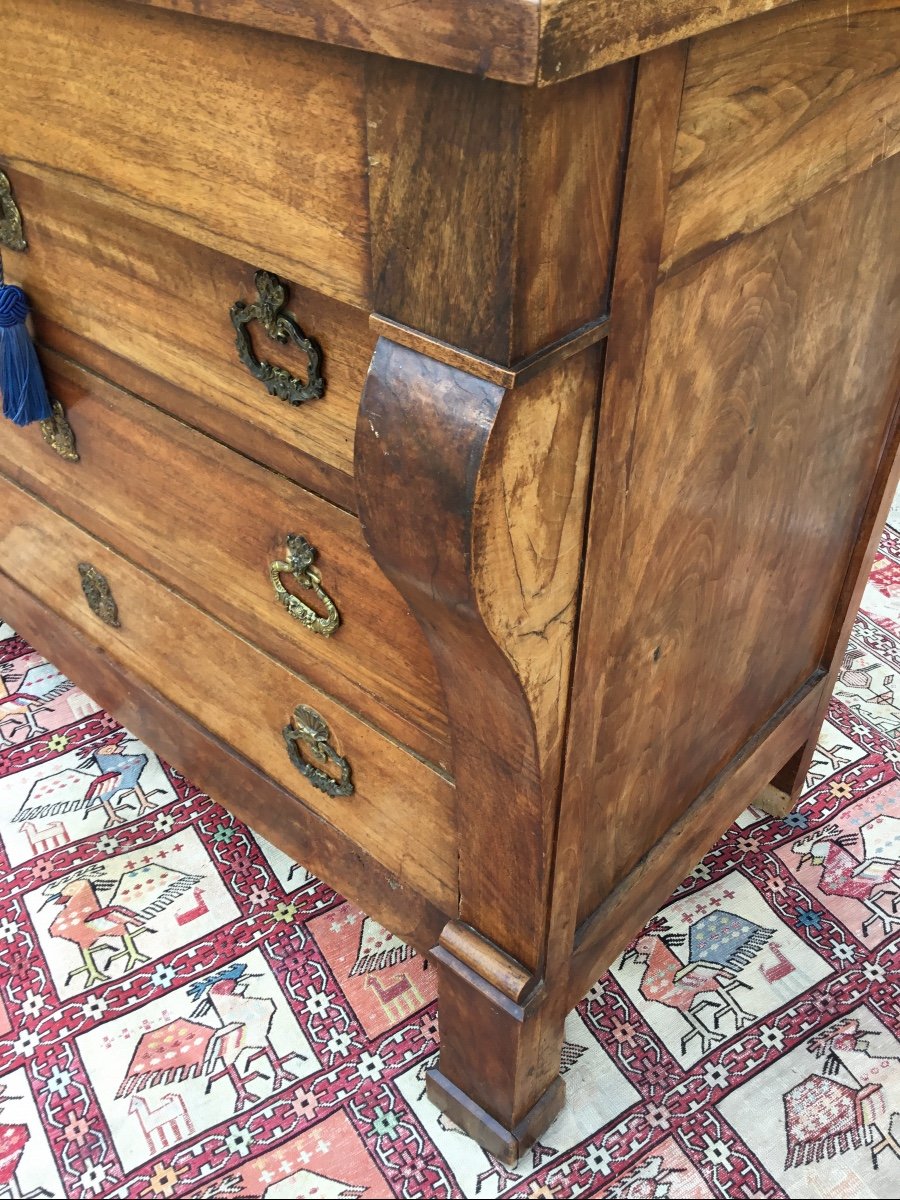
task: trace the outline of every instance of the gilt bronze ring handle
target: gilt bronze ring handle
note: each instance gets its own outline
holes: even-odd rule
[[[289,534],[286,539],[287,559],[272,562],[269,567],[270,578],[277,598],[290,615],[312,631],[326,637],[330,636],[340,625],[340,617],[334,602],[322,586],[320,573],[313,564],[318,551],[301,535]],[[301,587],[312,591],[325,610],[324,616],[283,587],[281,573],[290,573]]]
[[[351,778],[351,769],[347,759],[336,752],[329,742],[330,732],[324,718],[312,708],[300,704],[294,710],[290,720],[282,732],[290,759],[297,769],[319,790],[332,797],[346,797],[352,795],[355,789]],[[305,746],[312,759],[324,765],[331,763],[339,773],[338,777],[308,761],[301,752],[300,746]]]
[[[292,316],[281,311],[287,301],[287,286],[271,272],[257,270],[255,280],[258,296],[256,301],[248,304],[242,300],[235,301],[229,312],[236,334],[236,346],[240,360],[254,377],[263,383],[268,393],[293,406],[298,406],[324,395],[325,381],[321,373],[322,350],[314,339],[306,335]],[[258,320],[269,337],[280,344],[292,343],[307,357],[307,378],[305,382],[285,368],[256,358],[247,327],[254,320]]]

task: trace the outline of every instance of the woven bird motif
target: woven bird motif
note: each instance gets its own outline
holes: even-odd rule
[[[809,863],[821,868],[817,887],[823,895],[840,897],[858,901],[871,913],[861,926],[864,937],[873,924],[881,924],[885,937],[900,925],[900,847],[896,824],[882,825],[880,818],[875,818],[860,830],[865,858],[860,858],[850,849],[858,842],[855,831],[842,831],[837,824],[833,823],[801,839],[792,845],[792,850],[799,858],[801,867]]]
[[[763,949],[774,934],[774,930],[759,926],[745,918],[726,910],[718,910],[702,917],[690,926],[688,945],[690,963],[716,964],[736,973],[749,964],[758,953]]]
[[[706,915],[692,925],[688,936],[672,931],[664,917],[657,917],[633,940],[623,955],[622,965],[633,959],[644,967],[639,987],[642,996],[679,1012],[690,1029],[681,1042],[682,1054],[693,1040],[699,1039],[701,1053],[705,1053],[726,1036],[719,1028],[726,1016],[732,1018],[737,1030],[752,1022],[753,1015],[742,1007],[733,994],[736,989],[748,987],[737,976],[768,943],[774,932],[732,912],[722,909]],[[684,963],[672,949],[688,941],[688,961]]]

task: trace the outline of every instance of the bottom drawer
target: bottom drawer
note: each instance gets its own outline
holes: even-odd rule
[[[454,911],[456,903],[456,851],[454,787],[449,780],[390,741],[333,700],[175,594],[21,489],[0,477],[0,569],[129,671],[148,684],[345,833],[399,878],[443,909]],[[305,713],[300,732],[287,743],[283,735],[298,705],[314,711],[328,730],[316,729],[315,717]],[[89,605],[87,594],[92,593],[96,610],[104,612],[103,581],[115,604],[115,613],[105,611],[106,621]],[[90,678],[76,680],[90,693]],[[15,626],[15,612],[3,616]]]

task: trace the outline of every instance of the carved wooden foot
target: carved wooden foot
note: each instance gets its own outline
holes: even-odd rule
[[[559,1072],[565,1013],[557,1011],[552,1018],[546,990],[521,966],[464,925],[450,923],[434,952],[439,984],[441,1047],[439,1066],[427,1074],[428,1097],[459,1126],[502,1163],[513,1165],[555,1119],[564,1104],[565,1086]]]

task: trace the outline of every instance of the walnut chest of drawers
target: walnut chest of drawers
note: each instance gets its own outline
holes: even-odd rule
[[[6,278],[25,287],[56,416],[42,427],[0,429],[0,611],[19,631],[180,770],[434,961],[440,985],[441,1059],[428,1084],[433,1099],[496,1156],[513,1161],[564,1104],[559,1061],[564,1016],[740,810],[753,799],[785,812],[800,791],[894,479],[900,375],[900,9],[896,0],[737,0],[705,6],[694,0],[414,0],[400,7],[367,0],[0,0],[0,192]]]

